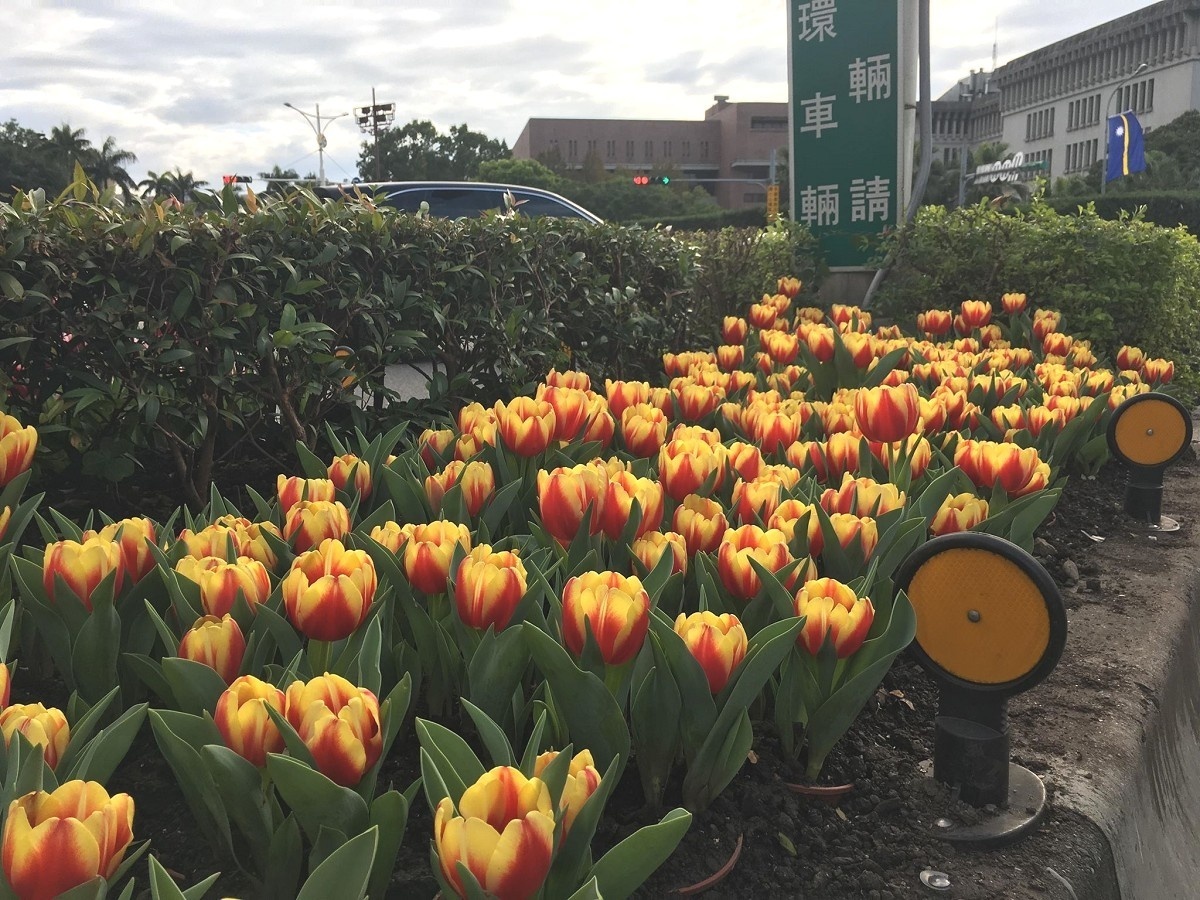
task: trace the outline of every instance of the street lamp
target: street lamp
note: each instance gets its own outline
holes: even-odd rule
[[[1144,61],[1137,66],[1135,70],[1118,83],[1109,96],[1105,106],[1104,129],[1104,152],[1101,176],[1101,194],[1106,194],[1109,133],[1109,110],[1116,96],[1124,85],[1148,68],[1149,63]]]
[[[313,130],[317,140],[319,159],[319,170],[318,174],[319,180],[322,185],[326,183],[323,155],[327,142],[322,125],[322,117],[320,113],[319,104],[316,104],[316,111],[314,116],[296,107],[288,101],[284,105],[302,115]],[[339,118],[350,114],[348,113],[341,113],[325,119],[325,125]]]

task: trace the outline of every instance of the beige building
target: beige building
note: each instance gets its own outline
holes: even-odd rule
[[[1083,173],[1105,157],[1105,117],[1132,109],[1146,131],[1165,125],[1187,110],[1200,109],[1200,0],[1164,0],[1019,57],[989,73],[974,73],[934,103],[934,156],[950,164],[963,148],[993,141],[1006,143],[1009,152],[1022,151],[1026,162],[1046,161],[1051,179]]]
[[[665,172],[705,187],[713,193],[721,207],[735,209],[764,204],[773,155],[786,148],[788,141],[788,111],[786,102],[729,102],[728,96],[717,96],[702,120],[553,119],[530,118],[513,146],[514,158],[535,159],[556,154],[565,167],[582,170],[589,155],[595,154],[607,171],[651,174]]]

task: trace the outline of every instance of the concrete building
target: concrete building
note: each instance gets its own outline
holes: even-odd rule
[[[1164,0],[1019,57],[989,73],[974,73],[934,103],[934,151],[946,164],[956,160],[963,147],[973,148],[984,142],[1002,141],[1010,152],[1022,151],[1026,162],[1045,160],[1051,179],[1085,173],[1092,164],[1105,158],[1105,117],[1124,111],[1134,110],[1146,131],[1166,124],[1187,110],[1200,109],[1200,0]]]
[[[514,158],[533,159],[556,156],[566,168],[582,170],[588,157],[594,153],[608,172],[626,171],[630,174],[668,172],[701,185],[713,193],[721,207],[735,209],[765,204],[772,154],[788,147],[788,110],[786,102],[730,102],[728,96],[718,95],[702,120],[554,119],[531,118],[513,145]]]

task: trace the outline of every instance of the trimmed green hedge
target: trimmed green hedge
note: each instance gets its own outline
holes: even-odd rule
[[[422,422],[475,399],[487,403],[528,390],[552,368],[580,368],[596,378],[657,379],[663,352],[714,344],[720,314],[746,302],[745,290],[793,273],[813,248],[796,229],[749,230],[737,239],[752,251],[736,258],[736,278],[707,235],[551,218],[497,217],[452,220],[424,218],[359,203],[322,202],[303,192],[281,200],[240,200],[231,192],[183,209],[151,203],[122,208],[81,182],[55,201],[35,192],[0,207],[0,390],[7,392],[6,408],[39,429],[54,466],[113,481],[129,477],[139,463],[172,468],[193,504],[205,498],[216,465],[250,452],[285,460],[298,440],[315,447],[326,425],[375,432],[405,420]],[[385,367],[410,360],[434,360],[438,373],[429,402],[387,403]]]
[[[1122,215],[1131,216],[1141,211],[1141,218],[1148,222],[1168,228],[1183,226],[1194,235],[1200,235],[1200,193],[1188,192],[1159,191],[1131,193],[1119,192],[1082,196],[1054,196],[1045,198],[1045,202],[1061,214],[1075,214],[1080,207],[1093,206],[1097,214],[1103,219],[1119,219]]]
[[[986,204],[950,211],[938,206],[921,208],[914,223],[892,234],[883,247],[898,252],[898,262],[877,293],[873,309],[911,329],[918,310],[956,307],[963,299],[976,298],[997,302],[1003,292],[1025,292],[1034,306],[1061,310],[1064,331],[1091,340],[1097,355],[1110,361],[1121,344],[1137,345],[1151,355],[1173,359],[1181,391],[1194,399],[1200,392],[1200,246],[1185,228],[1161,228],[1135,216],[1106,221],[1090,205],[1076,214],[1062,215],[1043,202],[1036,201],[1027,208],[1007,215]]]

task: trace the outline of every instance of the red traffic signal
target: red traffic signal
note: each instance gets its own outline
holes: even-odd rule
[[[649,176],[642,174],[634,175],[633,183],[638,186],[644,186],[650,183]]]
[[[669,176],[651,176],[644,174],[638,174],[633,177],[633,183],[637,186],[645,186],[651,184],[658,184],[667,185],[671,182]]]
[[[251,176],[233,175],[223,175],[223,184],[228,185],[238,183],[249,183],[253,180]]]

